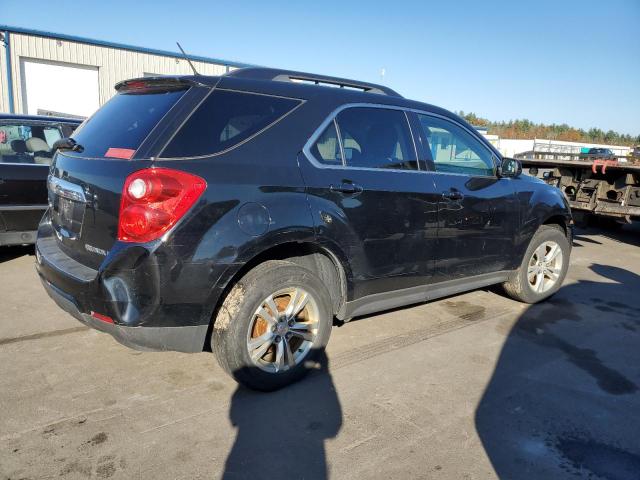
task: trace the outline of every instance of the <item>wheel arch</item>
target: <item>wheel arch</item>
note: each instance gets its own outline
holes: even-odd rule
[[[562,228],[563,232],[568,236],[569,232],[570,219],[566,219],[566,215],[558,214],[552,214],[542,221],[541,225],[557,225]]]
[[[233,269],[230,265],[227,280],[215,296],[210,325],[209,332],[205,341],[205,348],[208,343],[213,325],[216,319],[220,307],[231,290],[243,276],[256,266],[270,260],[288,260],[312,271],[321,279],[331,294],[332,314],[341,320],[345,312],[345,306],[351,282],[351,271],[344,254],[340,251],[308,241],[288,241],[262,249],[241,263],[241,267]]]

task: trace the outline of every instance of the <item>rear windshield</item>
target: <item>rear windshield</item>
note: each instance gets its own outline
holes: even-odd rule
[[[215,154],[230,148],[260,132],[282,117],[300,104],[300,100],[242,92],[222,90],[215,90],[197,109],[166,147],[161,156],[165,158],[194,157]]]
[[[84,124],[73,134],[73,138],[84,148],[83,152],[74,154],[82,157],[105,157],[110,149],[118,151],[128,151],[132,154],[167,112],[184,94],[186,90],[171,90],[173,91],[146,93],[136,92],[118,93],[101,108]],[[74,155],[72,151],[64,153]]]

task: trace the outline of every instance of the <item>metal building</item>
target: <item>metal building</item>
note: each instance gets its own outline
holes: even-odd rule
[[[114,85],[123,79],[161,74],[189,74],[193,71],[180,53],[138,47],[66,35],[0,25],[2,49],[0,53],[0,112],[86,117],[107,101],[115,92]],[[219,75],[233,69],[248,65],[212,58],[188,55],[200,74]]]

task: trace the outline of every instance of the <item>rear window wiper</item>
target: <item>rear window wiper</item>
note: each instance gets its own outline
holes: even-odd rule
[[[54,151],[59,150],[69,150],[80,153],[84,152],[84,147],[78,143],[71,137],[65,137],[58,140],[54,143],[52,147]]]

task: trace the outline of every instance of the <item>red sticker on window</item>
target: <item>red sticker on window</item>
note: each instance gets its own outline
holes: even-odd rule
[[[132,149],[118,148],[109,148],[105,154],[105,157],[125,159],[131,159],[135,152],[136,151]]]

